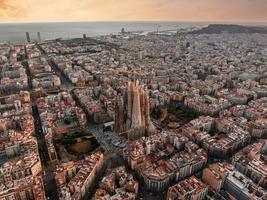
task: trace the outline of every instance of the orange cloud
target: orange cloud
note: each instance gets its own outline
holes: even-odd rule
[[[161,20],[184,21],[216,21],[220,20],[247,21],[247,20],[254,21],[267,21],[267,5],[266,0],[133,0],[51,0],[0,0],[0,21],[84,21],[110,21],[114,20],[118,21],[129,20]]]
[[[13,19],[17,19],[19,17],[25,17],[25,13],[20,7],[19,8],[15,2],[15,5],[12,1],[8,0],[0,0],[0,20],[3,19],[8,19],[6,20]]]

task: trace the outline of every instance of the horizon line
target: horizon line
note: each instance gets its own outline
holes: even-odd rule
[[[37,23],[79,23],[83,22],[100,23],[124,23],[122,22],[129,23],[135,23],[133,22],[146,23],[156,22],[159,23],[191,23],[256,23],[267,24],[267,21],[265,20],[216,20],[212,21],[212,20],[203,21],[195,20],[197,21],[187,20],[143,20],[75,20],[65,21],[61,20],[58,20],[54,21],[6,21],[4,22],[0,21],[0,24],[18,24]]]

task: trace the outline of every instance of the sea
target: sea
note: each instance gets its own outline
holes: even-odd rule
[[[177,30],[181,28],[200,27],[205,26],[209,24],[209,22],[48,22],[44,22],[40,23],[0,23],[0,42],[26,42],[26,32],[29,32],[31,40],[33,41],[37,40],[37,32],[40,32],[42,41],[60,38],[64,39],[75,38],[81,38],[85,34],[89,37],[93,37],[103,35],[112,34],[116,34],[120,32],[123,28],[127,31],[143,31],[147,32],[159,30],[159,31],[170,30]]]

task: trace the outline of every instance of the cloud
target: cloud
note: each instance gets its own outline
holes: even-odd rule
[[[267,20],[267,0],[133,0],[51,0],[0,0],[0,21],[10,20],[23,21],[76,21],[87,20],[91,21],[116,20],[164,20],[187,21],[208,21],[229,20],[244,21],[249,20],[253,21],[260,20]]]
[[[6,0],[0,0],[0,20],[3,19],[11,20],[13,19],[17,19],[19,17],[24,17],[25,15],[25,10],[21,7],[19,5],[18,1]]]

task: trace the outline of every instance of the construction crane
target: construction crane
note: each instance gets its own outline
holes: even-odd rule
[[[251,194],[250,196],[250,200],[254,200],[254,198],[255,194],[259,187],[262,182],[263,182],[265,178],[266,177],[262,176],[254,190]]]

